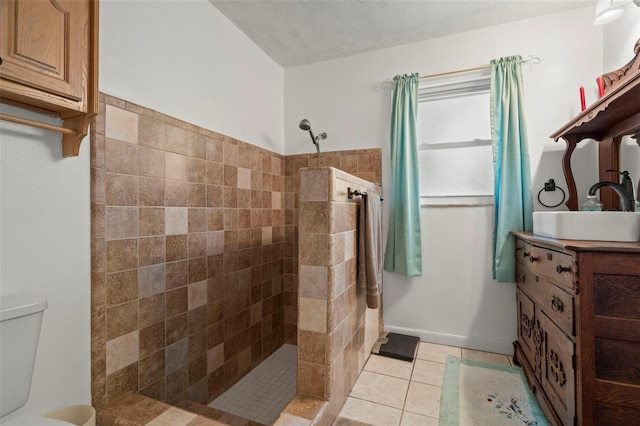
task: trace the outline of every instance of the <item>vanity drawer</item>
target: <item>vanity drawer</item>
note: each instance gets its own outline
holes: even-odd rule
[[[536,275],[526,268],[517,267],[517,282],[518,288],[528,296],[567,334],[571,336],[575,336],[574,316],[574,296],[545,279]]]
[[[532,271],[528,269],[527,265],[516,265],[516,275],[517,287],[521,290],[525,292],[529,297],[535,300],[534,296],[538,290],[539,278],[534,275]]]
[[[536,246],[532,246],[529,258],[530,263],[529,267],[534,273],[546,277],[555,282],[573,290],[575,287],[574,278],[575,266],[573,256],[565,253],[559,252]]]
[[[525,264],[529,261],[529,257],[531,253],[531,244],[525,241],[520,239],[516,239],[516,247],[515,251],[516,259],[517,263]]]

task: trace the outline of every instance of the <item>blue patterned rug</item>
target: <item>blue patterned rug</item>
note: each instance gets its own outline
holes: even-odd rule
[[[449,356],[446,363],[442,387],[439,422],[440,426],[472,426],[529,425],[548,426],[549,424],[536,401],[528,386],[522,369],[518,367],[513,367],[490,364]]]

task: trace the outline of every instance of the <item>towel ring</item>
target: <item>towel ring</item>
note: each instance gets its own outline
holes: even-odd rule
[[[556,188],[560,190],[562,194],[562,198],[557,204],[553,205],[548,205],[542,202],[541,199],[541,194],[545,191],[549,191],[551,190],[544,187],[538,192],[537,197],[539,203],[543,206],[547,208],[554,208],[559,206],[564,202],[566,198],[566,194],[564,190],[559,186],[556,186],[552,178],[550,181],[554,188]]]

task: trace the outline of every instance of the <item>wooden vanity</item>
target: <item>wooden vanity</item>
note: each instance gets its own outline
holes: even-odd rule
[[[628,243],[562,240],[537,236],[526,232],[513,232],[516,242],[516,262],[518,333],[514,358],[524,369],[528,382],[548,419],[556,425],[594,425],[613,426],[640,425],[640,242]],[[625,136],[640,137],[640,39],[634,47],[634,57],[626,66],[603,76],[605,95],[552,135],[553,140],[564,139],[567,144],[563,161],[563,169],[569,190],[566,206],[571,210],[578,210],[578,196],[571,166],[571,156],[578,143],[585,139],[593,139],[599,142],[599,176],[601,181],[618,181],[619,175],[606,169],[619,170],[621,140]],[[619,198],[610,188],[602,188],[600,195],[605,210],[619,210]]]
[[[640,424],[640,243],[625,243],[560,240],[535,236],[530,233],[514,232],[516,239],[517,273],[518,339],[515,343],[514,359],[524,370],[530,385],[545,414],[554,425],[612,425],[619,426]]]

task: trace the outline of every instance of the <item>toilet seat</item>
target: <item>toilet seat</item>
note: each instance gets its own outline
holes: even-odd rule
[[[30,416],[25,416],[12,419],[6,422],[2,422],[2,426],[71,426],[74,424],[56,419],[42,417]]]

